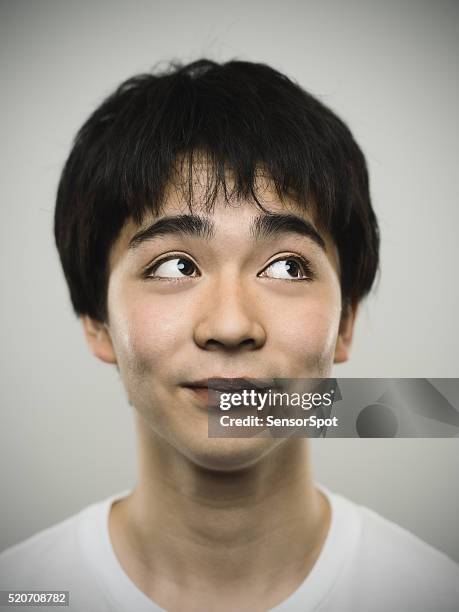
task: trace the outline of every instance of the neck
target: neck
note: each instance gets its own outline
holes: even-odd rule
[[[260,591],[266,591],[269,584],[285,575],[284,585],[292,581],[291,592],[302,581],[312,567],[321,549],[328,529],[329,517],[328,504],[314,486],[310,472],[309,449],[306,439],[293,438],[284,442],[252,467],[229,473],[215,472],[201,468],[148,430],[142,420],[137,419],[139,442],[139,481],[133,493],[111,515],[111,535],[119,558],[131,558],[131,567],[125,566],[127,573],[137,577],[136,581],[146,593],[152,587],[148,576],[174,576],[179,584],[191,584],[200,577],[208,584],[213,584],[217,590],[241,583],[258,584]],[[137,561],[128,553],[137,550]],[[115,527],[124,525],[124,531]]]

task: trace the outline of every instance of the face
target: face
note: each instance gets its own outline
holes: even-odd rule
[[[128,221],[111,251],[108,296],[109,323],[105,327],[84,317],[85,331],[92,350],[100,359],[117,364],[130,401],[141,417],[142,424],[159,439],[200,466],[217,470],[240,469],[256,462],[285,440],[268,438],[208,438],[207,405],[186,384],[217,377],[278,378],[329,377],[333,362],[346,360],[352,332],[353,315],[341,320],[341,299],[338,255],[331,237],[319,231],[312,215],[302,211],[291,199],[280,203],[268,182],[257,191],[266,210],[277,215],[290,215],[287,221],[262,225],[265,214],[251,201],[227,202],[221,197],[210,214],[198,206],[193,206],[193,214],[200,217],[185,230],[183,221],[179,232],[174,221],[164,224],[166,218],[191,214],[177,191],[170,189],[160,216],[145,218],[140,227]]]

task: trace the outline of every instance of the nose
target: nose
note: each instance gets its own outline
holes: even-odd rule
[[[194,340],[199,347],[208,350],[217,350],[222,349],[233,350],[253,350],[261,348],[266,341],[266,333],[259,316],[256,295],[244,288],[240,280],[233,277],[221,281],[207,288],[207,293],[199,308],[198,322],[195,326],[194,333]]]

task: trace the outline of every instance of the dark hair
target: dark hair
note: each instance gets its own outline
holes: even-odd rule
[[[261,167],[271,178],[279,197],[292,196],[305,209],[315,202],[318,223],[334,237],[340,257],[343,306],[357,302],[370,291],[378,267],[379,249],[379,232],[369,193],[368,175],[364,157],[346,125],[324,105],[284,75],[264,64],[239,61],[223,63],[202,59],[186,65],[172,63],[166,71],[135,76],[124,82],[94,112],[78,132],[60,179],[55,212],[55,238],[76,315],[86,314],[100,321],[107,321],[108,254],[128,218],[140,224],[148,209],[157,215],[161,209],[165,191],[179,159],[188,170],[189,206],[192,206],[192,167],[197,155],[203,153],[209,165],[205,204],[211,209],[221,188],[229,200],[225,172],[230,168],[234,186],[230,197],[251,197],[263,208],[256,195],[256,174]]]

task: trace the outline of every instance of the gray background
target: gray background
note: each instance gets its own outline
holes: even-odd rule
[[[2,549],[98,500],[135,483],[135,442],[130,410],[116,371],[90,357],[71,307],[52,239],[52,222],[56,182],[73,136],[87,115],[120,81],[165,59],[192,60],[204,55],[219,60],[237,58],[267,62],[300,82],[347,121],[366,154],[370,169],[374,204],[382,226],[382,274],[378,289],[361,310],[351,362],[334,370],[337,377],[457,377],[458,303],[457,272],[458,182],[457,178],[458,100],[457,73],[459,6],[453,1],[335,2],[256,1],[132,2],[9,1],[0,4],[1,110],[1,310],[2,333],[1,356],[0,504]],[[459,440],[396,440],[318,440],[313,445],[317,481],[373,508],[459,560]]]

